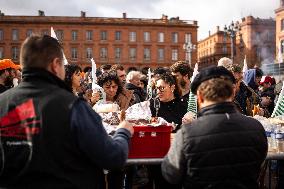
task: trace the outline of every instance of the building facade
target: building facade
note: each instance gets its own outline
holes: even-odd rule
[[[276,46],[275,44],[276,52],[275,56],[276,58],[276,62],[279,63],[279,62],[281,63],[283,62],[284,44],[284,0],[280,0],[280,4],[279,8],[275,10],[276,24]]]
[[[179,17],[169,18],[164,14],[161,19],[127,18],[126,13],[120,18],[86,17],[86,12],[81,12],[81,17],[71,17],[45,16],[43,11],[39,11],[39,16],[7,16],[0,13],[0,59],[5,58],[10,58],[17,63],[19,59],[20,44],[29,36],[33,33],[45,34],[50,35],[50,28],[53,27],[58,38],[64,48],[64,52],[69,63],[75,63],[81,66],[82,68],[91,66],[90,59],[94,58],[98,66],[105,64],[113,64],[120,63],[126,67],[153,67],[151,68],[168,66],[177,61],[186,59],[186,53],[182,46],[190,39],[192,44],[197,44],[197,21],[192,21],[180,20]],[[197,62],[197,52],[193,51],[191,55],[191,62]]]
[[[217,31],[213,34],[203,40],[198,42],[198,61],[201,67],[205,67],[209,65],[217,65],[218,60],[222,57],[226,57],[231,58],[232,51],[234,54],[234,63],[242,65],[244,61],[245,57],[249,68],[256,66],[261,67],[262,64],[273,63],[274,59],[275,51],[275,20],[271,18],[272,19],[265,19],[255,18],[252,16],[248,16],[244,18],[242,18],[241,23],[237,22],[233,25],[237,28],[232,41],[232,36],[227,32],[221,31],[217,25]],[[231,45],[233,40],[233,45]]]
[[[225,32],[220,30],[218,25],[216,28],[216,32],[211,35],[209,31],[209,35],[210,36],[205,39],[198,42],[198,58],[199,66],[200,68],[207,67],[211,65],[217,65],[218,60],[223,57],[229,57],[230,55],[230,40],[229,42],[228,37],[225,33]]]
[[[255,18],[253,16],[249,16],[242,18],[240,25],[241,29],[239,37],[237,40],[237,61],[241,64],[245,56],[246,56],[247,63],[249,68],[256,66],[260,67],[265,64],[269,64],[274,63],[275,57],[275,44],[276,28],[276,24],[275,20],[271,18],[269,19],[265,19]]]

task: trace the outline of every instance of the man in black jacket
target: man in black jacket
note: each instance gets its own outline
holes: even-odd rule
[[[100,188],[104,188],[104,178],[103,169],[119,169],[123,167],[126,161],[128,154],[128,142],[134,130],[128,122],[122,122],[113,138],[109,137],[103,127],[100,116],[83,100],[76,97],[68,88],[63,81],[65,76],[62,48],[56,39],[49,36],[31,36],[24,41],[21,51],[21,64],[23,68],[23,80],[18,87],[11,89],[0,95],[0,130],[1,134],[0,149],[0,187],[15,188]]]
[[[184,188],[196,189],[203,188],[258,188],[257,180],[261,169],[261,165],[265,158],[267,153],[267,141],[264,129],[258,121],[252,118],[244,116],[236,110],[232,102],[234,94],[233,84],[235,80],[231,72],[221,66],[219,67],[212,67],[202,70],[196,77],[192,83],[191,88],[192,92],[196,94],[200,109],[198,113],[198,118],[189,125],[184,125],[177,133],[174,141],[169,151],[162,164],[162,172],[165,179],[174,184],[182,184]]]

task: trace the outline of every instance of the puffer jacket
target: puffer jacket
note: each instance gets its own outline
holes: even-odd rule
[[[169,151],[162,164],[162,172],[165,179],[174,184],[181,183],[184,188],[197,189],[207,188],[216,185],[220,186],[228,183],[237,183],[248,188],[258,188],[257,180],[261,169],[261,165],[267,154],[267,139],[261,123],[254,119],[243,115],[236,111],[232,103],[226,102],[205,107],[199,112],[197,120],[193,121],[191,125],[186,125],[182,126],[181,130],[177,132],[175,139]]]

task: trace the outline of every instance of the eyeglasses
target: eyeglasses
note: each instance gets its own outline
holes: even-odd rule
[[[160,86],[155,88],[157,89],[155,90],[158,90],[162,92],[166,91],[164,90],[169,86]]]

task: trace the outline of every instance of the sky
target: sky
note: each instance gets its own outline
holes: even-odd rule
[[[216,30],[216,25],[220,26],[220,29],[234,21],[241,20],[241,18],[252,15],[251,16],[262,18],[275,18],[275,14],[274,10],[280,6],[280,0],[238,0],[234,1],[230,0],[0,0],[0,10],[6,15],[25,15],[34,16],[38,14],[38,10],[43,10],[46,16],[80,16],[80,11],[86,11],[86,16],[95,17],[122,17],[122,13],[126,12],[128,18],[161,18],[162,14],[168,15],[168,18],[179,16],[181,20],[194,20],[198,21],[198,39],[200,40],[208,37],[209,29],[213,34]]]

